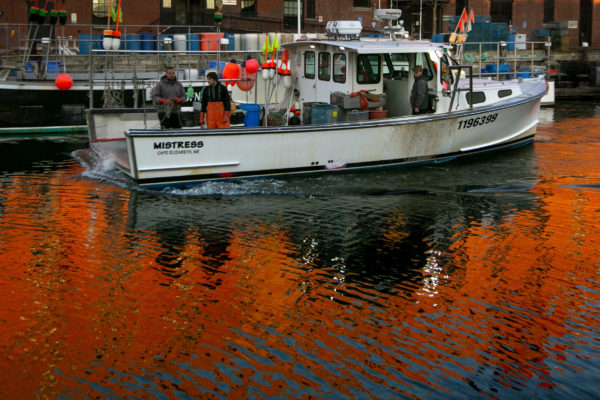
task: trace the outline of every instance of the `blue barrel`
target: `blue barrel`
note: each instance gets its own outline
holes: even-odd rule
[[[158,39],[158,49],[161,50],[173,50],[173,44],[172,39],[173,41],[173,35],[169,34],[159,34]],[[171,40],[170,41],[170,48],[165,48],[165,39]]]
[[[151,33],[141,33],[140,38],[141,50],[155,50],[155,34]]]
[[[516,35],[514,34],[508,34],[507,39],[507,50],[515,51],[515,45]]]
[[[196,33],[190,33],[192,34],[188,34],[187,38],[188,44],[188,50],[193,51],[200,51],[200,34]]]
[[[531,76],[529,69],[519,69],[518,72],[517,77],[520,78],[530,78]]]
[[[246,114],[244,118],[244,125],[248,127],[255,127],[259,126],[260,116],[260,110],[261,108],[259,104],[243,103],[239,105],[239,108],[246,111]]]
[[[92,38],[90,34],[79,34],[79,39],[78,37],[79,45],[79,54],[84,55],[89,55],[90,51],[92,47],[92,42],[91,40]]]
[[[230,33],[225,33],[224,36],[224,38],[229,40],[228,50],[231,51],[237,50],[235,48],[235,35]],[[241,50],[240,48],[239,50]]]
[[[47,72],[60,72],[61,68],[61,62],[59,61],[48,61],[47,64]]]
[[[141,41],[140,43],[141,36],[138,34],[126,34],[128,35],[123,35],[125,43],[125,49],[130,50],[141,50]],[[123,47],[121,44],[121,48]]]
[[[313,104],[311,112],[311,124],[331,124],[337,122],[337,105],[329,104]]]

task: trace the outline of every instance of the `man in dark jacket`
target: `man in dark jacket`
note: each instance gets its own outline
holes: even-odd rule
[[[207,128],[230,128],[231,103],[229,95],[226,87],[222,84],[218,82],[218,76],[216,72],[211,71],[206,75],[208,86],[203,88],[201,95],[201,102],[200,125],[203,125],[206,117]]]
[[[414,76],[415,80],[411,91],[410,100],[413,115],[425,113],[428,111],[429,107],[428,81],[428,77],[423,74],[423,69],[421,65],[417,65],[413,68]]]
[[[180,108],[182,103],[186,101],[187,97],[186,93],[181,83],[177,80],[174,67],[167,67],[164,75],[152,90],[153,103],[159,108],[158,115],[162,127],[167,129],[182,128],[180,113]]]

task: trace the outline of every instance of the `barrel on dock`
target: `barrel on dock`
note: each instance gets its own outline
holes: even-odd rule
[[[185,34],[174,34],[173,37],[173,50],[178,51],[186,51],[187,49],[187,35]]]
[[[80,34],[78,39],[79,43],[79,55],[88,55],[92,49],[102,49],[102,41],[103,37],[102,34],[96,34],[92,35],[88,34]]]
[[[125,49],[128,50],[141,50],[141,44],[140,40],[141,38],[140,34],[126,34],[125,36],[124,34]]]
[[[155,50],[155,39],[156,37],[154,33],[142,33],[141,35],[140,33],[140,38],[141,50]]]
[[[188,34],[188,50],[193,51],[200,51],[200,34],[198,33],[190,33],[192,34]]]
[[[337,105],[329,104],[315,104],[312,106],[311,117],[311,124],[334,124],[337,120]]]
[[[255,127],[259,126],[260,118],[260,111],[261,107],[257,104],[247,103],[239,104],[239,108],[246,111],[246,114],[244,118],[244,125],[248,127]]]
[[[201,39],[201,49],[204,51],[210,50],[215,51],[220,49],[220,39],[224,37],[224,33],[220,33],[217,37],[217,33],[203,33],[200,35]]]

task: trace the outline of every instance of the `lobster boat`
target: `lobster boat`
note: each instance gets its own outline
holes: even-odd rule
[[[156,124],[147,122],[156,116],[147,110],[105,109],[88,109],[88,129],[91,149],[100,157],[111,160],[117,168],[144,187],[187,186],[205,181],[363,170],[451,160],[458,157],[520,146],[534,141],[541,98],[546,94],[547,84],[543,77],[499,81],[475,78],[470,65],[462,65],[452,57],[451,47],[447,44],[408,39],[403,27],[393,24],[401,14],[399,10],[377,10],[376,17],[386,22],[389,35],[383,38],[362,38],[359,21],[328,22],[326,37],[286,42],[278,52],[284,55],[276,64],[279,73],[271,71],[267,62],[256,75],[256,86],[264,86],[263,98],[251,103],[240,102],[239,107],[247,110],[243,124],[225,129],[208,129],[198,126],[169,130],[155,128]],[[426,77],[429,103],[427,111],[414,115],[410,102],[411,89],[415,80],[413,70],[418,66]],[[278,102],[270,102],[272,86],[283,93]]]

